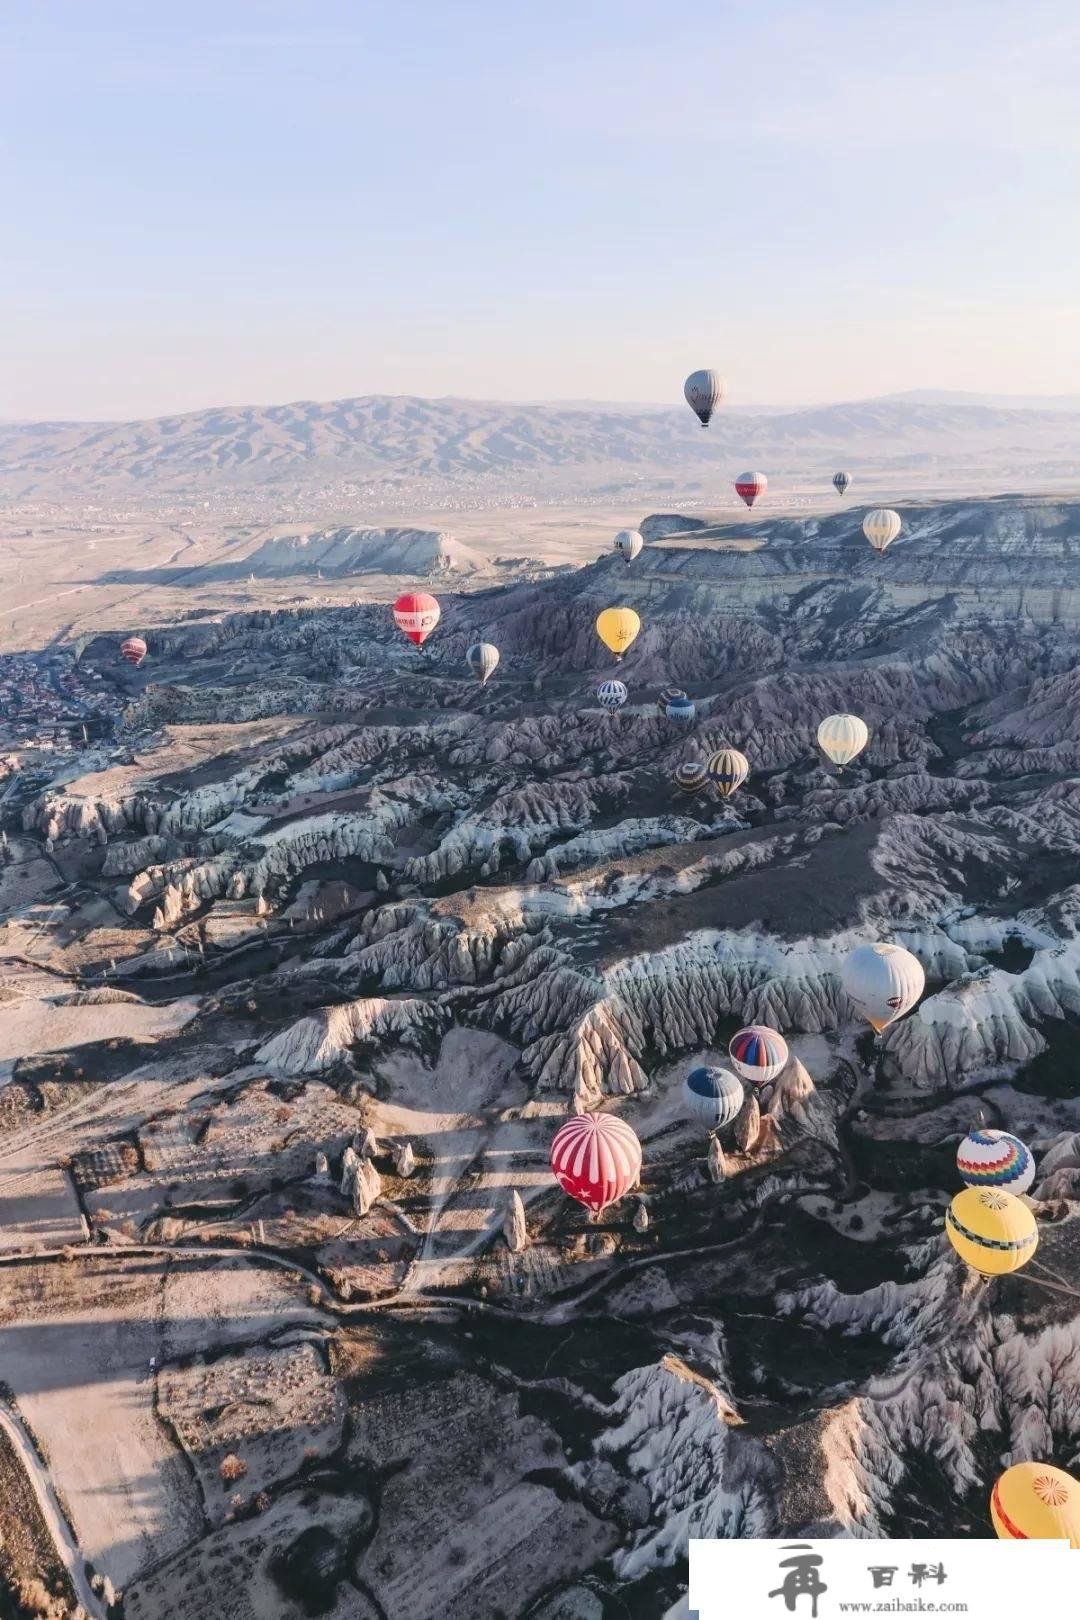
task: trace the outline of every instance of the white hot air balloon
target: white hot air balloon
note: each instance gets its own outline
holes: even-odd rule
[[[862,944],[851,951],[845,959],[841,972],[843,987],[852,1003],[878,1033],[908,1012],[918,1001],[925,986],[924,970],[916,957],[904,948],[892,943]]]
[[[484,686],[499,665],[500,657],[498,648],[493,644],[486,642],[479,642],[469,647],[466,656],[466,661],[469,668]]]
[[[628,689],[622,681],[616,679],[612,679],[602,683],[597,689],[597,698],[602,707],[609,711],[614,712],[620,708],[626,703],[628,696]]]
[[[634,560],[642,551],[644,544],[643,536],[637,530],[623,529],[614,536],[613,547],[624,559],[628,563]]]
[[[829,759],[841,769],[848,764],[866,747],[869,736],[867,725],[860,717],[850,714],[836,714],[824,718],[817,728],[817,739],[819,746]]]
[[[687,378],[684,385],[684,395],[688,403],[699,419],[703,428],[707,427],[717,405],[724,399],[725,385],[723,377],[716,371],[711,369],[702,369],[693,372]]]
[[[863,533],[877,554],[883,554],[901,532],[902,524],[899,514],[890,509],[878,508],[867,513],[863,521]]]

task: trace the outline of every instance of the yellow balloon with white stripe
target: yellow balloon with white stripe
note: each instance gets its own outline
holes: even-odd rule
[[[1080,1482],[1058,1467],[1043,1462],[1027,1461],[1013,1465],[999,1477],[993,1488],[990,1503],[992,1523],[998,1538],[1004,1540],[1067,1540],[1073,1549],[1080,1549]]]
[[[955,1251],[972,1269],[987,1277],[1009,1274],[1024,1267],[1034,1256],[1038,1242],[1037,1224],[1031,1209],[1016,1196],[1001,1189],[967,1187],[955,1196],[945,1217],[946,1234]]]

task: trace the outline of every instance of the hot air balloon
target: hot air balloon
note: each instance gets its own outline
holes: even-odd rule
[[[602,641],[615,656],[618,661],[636,638],[640,630],[640,618],[634,610],[627,608],[607,608],[598,615],[596,622],[596,631]]]
[[[622,681],[612,679],[604,682],[597,689],[597,698],[602,707],[610,711],[618,710],[626,703],[628,696],[628,689]]]
[[[1003,1275],[1021,1269],[1034,1256],[1038,1241],[1038,1231],[1035,1217],[1030,1208],[1012,1193],[996,1188],[966,1187],[953,1198],[945,1217],[946,1234],[958,1255],[974,1270],[985,1276]]]
[[[867,726],[860,717],[849,714],[837,714],[826,717],[818,726],[817,737],[819,746],[829,759],[841,769],[848,764],[866,747],[869,735]]]
[[[735,481],[736,492],[749,508],[753,506],[756,500],[767,491],[768,483],[765,474],[754,472],[747,472],[740,475]]]
[[[657,707],[661,717],[666,717],[668,705],[675,700],[685,698],[687,694],[682,689],[672,688],[665,688],[660,693],[657,699]]]
[[[500,653],[496,646],[487,642],[479,642],[469,647],[466,656],[466,661],[469,668],[484,686],[488,681],[500,662]]]
[[[729,1044],[729,1056],[739,1075],[757,1085],[765,1084],[776,1078],[788,1062],[789,1052],[786,1041],[778,1032],[766,1026],[752,1025],[738,1031]]]
[[[130,637],[123,641],[120,649],[123,659],[137,669],[147,655],[147,643],[140,637]]]
[[[860,945],[852,950],[845,959],[841,973],[843,987],[852,1003],[878,1033],[910,1010],[919,999],[925,986],[924,970],[918,960],[904,948],[888,942]]]
[[[882,554],[901,532],[902,524],[899,515],[891,509],[874,509],[865,516],[863,522],[863,531],[866,538],[877,553]]]
[[[706,767],[709,780],[725,799],[729,798],[736,792],[746,779],[749,773],[749,765],[745,756],[739,751],[733,748],[723,748],[714,753],[709,759]]]
[[[1073,1550],[1080,1549],[1080,1482],[1063,1470],[1051,1464],[1034,1461],[1026,1461],[1010,1466],[996,1481],[990,1497],[991,1520],[998,1538],[1004,1540],[1067,1540]]]
[[[834,476],[832,480],[834,486],[840,495],[844,495],[852,481],[851,474],[845,471],[839,471]]]
[[[699,419],[703,428],[706,428],[717,405],[723,400],[725,392],[725,381],[716,370],[702,369],[689,374],[684,384],[684,395],[688,403]]]
[[[691,1116],[701,1121],[709,1131],[722,1129],[733,1122],[741,1111],[745,1099],[743,1085],[736,1075],[721,1067],[701,1066],[691,1070],[684,1081],[683,1090],[684,1101]]]
[[[550,1153],[551,1168],[564,1191],[594,1213],[598,1213],[619,1199],[636,1184],[641,1172],[642,1156],[640,1142],[630,1125],[614,1114],[586,1113],[568,1118],[554,1136]]]
[[[1034,1159],[1028,1147],[1016,1136],[997,1129],[972,1129],[960,1144],[957,1155],[957,1167],[964,1184],[970,1187],[1001,1187],[1017,1196],[1025,1194],[1033,1184],[1036,1172]]]
[[[689,729],[694,723],[696,716],[696,707],[693,701],[684,694],[671,700],[666,707],[665,714],[668,721],[681,729]]]
[[[643,537],[638,531],[627,529],[622,529],[615,535],[613,543],[614,548],[628,564],[641,553],[644,545]]]
[[[706,764],[699,760],[681,762],[675,767],[674,778],[677,787],[684,793],[691,794],[699,792],[709,781]]]
[[[404,593],[393,605],[393,614],[396,625],[415,645],[422,646],[439,622],[441,611],[438,601],[427,592]]]

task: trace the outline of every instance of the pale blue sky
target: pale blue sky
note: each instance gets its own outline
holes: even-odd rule
[[[733,403],[837,399],[923,386],[1045,393],[1080,387],[1080,8],[1063,0],[730,0],[396,0],[0,0],[0,299],[0,416],[129,416],[235,403],[388,391],[517,398],[677,399],[687,369],[713,363],[727,373]]]

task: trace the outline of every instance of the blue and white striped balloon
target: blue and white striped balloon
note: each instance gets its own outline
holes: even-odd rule
[[[622,681],[616,679],[612,679],[602,683],[597,690],[597,698],[602,707],[610,711],[618,710],[626,703],[628,696],[628,689]]]
[[[688,729],[693,726],[696,716],[696,708],[693,700],[684,694],[668,702],[665,712],[667,720],[681,729]]]
[[[690,1071],[684,1082],[683,1095],[688,1112],[703,1123],[710,1130],[721,1129],[731,1124],[740,1113],[744,1102],[744,1089],[742,1081],[728,1069],[710,1066],[700,1066]]]

